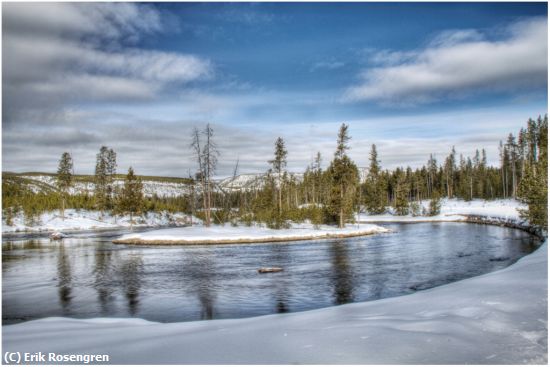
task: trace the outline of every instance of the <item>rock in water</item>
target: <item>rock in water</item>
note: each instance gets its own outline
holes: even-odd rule
[[[61,232],[55,232],[51,234],[50,237],[51,240],[60,240],[67,237],[68,236]]]
[[[257,272],[262,273],[266,273],[279,272],[283,271],[283,268],[279,267],[264,267],[257,270],[259,271]]]

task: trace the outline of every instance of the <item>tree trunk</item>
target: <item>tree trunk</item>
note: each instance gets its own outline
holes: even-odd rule
[[[62,198],[62,202],[61,215],[63,222],[65,218],[64,212],[65,208],[65,196],[63,193]]]
[[[339,223],[339,228],[344,228],[344,212],[343,208],[344,204],[344,187],[342,184],[340,194],[341,200],[340,204]]]
[[[280,171],[278,174],[278,185],[279,183],[278,192],[278,207],[279,217],[282,213],[282,185],[280,175]]]

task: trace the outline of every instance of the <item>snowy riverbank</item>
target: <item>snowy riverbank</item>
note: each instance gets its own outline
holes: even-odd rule
[[[138,319],[89,319],[49,318],[3,327],[3,352],[52,352],[63,354],[107,354],[113,364],[292,364],[296,363],[311,364],[547,364],[547,243],[540,248],[506,269],[405,296],[289,314],[280,314],[251,318],[161,324]]]
[[[148,213],[145,215],[133,218],[133,223],[131,223],[129,215],[116,217],[106,213],[102,215],[99,211],[78,210],[74,209],[67,209],[65,212],[65,220],[62,219],[59,211],[47,212],[39,215],[32,224],[20,212],[12,221],[12,225],[7,225],[4,218],[2,225],[2,234],[22,232],[36,233],[37,232],[71,232],[95,230],[112,229],[135,227],[146,227],[175,226],[187,224],[190,218],[186,214],[180,213],[170,213],[166,212],[156,213]]]
[[[440,214],[435,216],[412,216],[411,214],[403,216],[394,215],[392,209],[389,209],[388,213],[379,215],[360,214],[356,216],[356,220],[361,223],[382,222],[414,222],[437,221],[463,221],[469,216],[474,216],[483,217],[489,221],[513,222],[520,224],[524,222],[519,215],[518,209],[526,209],[526,206],[517,200],[509,199],[502,199],[489,201],[478,199],[467,201],[456,199],[442,199]],[[430,201],[426,200],[421,202],[421,210],[428,213]]]
[[[352,237],[389,232],[389,230],[373,224],[349,225],[342,229],[332,226],[323,225],[316,228],[310,224],[293,224],[289,229],[270,229],[265,227],[251,226],[240,226],[234,227],[230,225],[220,226],[214,225],[210,227],[190,227],[155,230],[141,233],[134,233],[123,236],[112,242],[123,244],[144,244],[167,245],[202,244],[254,243],[265,242],[290,241],[318,239]]]
[[[67,209],[65,213],[66,219],[62,220],[59,211],[46,212],[40,215],[31,223],[20,213],[12,219],[11,225],[7,224],[3,217],[2,230],[3,234],[22,232],[70,232],[124,228],[130,227],[130,216],[113,216],[109,214],[102,215],[97,211]],[[412,217],[412,215],[402,216],[392,215],[391,208],[387,214],[379,215],[372,215],[362,214],[357,216],[356,220],[361,223],[384,222],[411,222],[434,221],[461,221],[470,215],[482,216],[491,219],[521,223],[517,209],[524,208],[523,204],[515,200],[500,200],[488,201],[480,200],[466,201],[454,199],[442,199],[441,214],[433,217],[423,216]],[[144,216],[134,217],[133,227],[156,227],[185,225],[189,220],[189,216],[183,213],[164,213],[148,213]],[[427,209],[430,201],[423,201],[422,206]],[[194,222],[200,222],[195,217]]]

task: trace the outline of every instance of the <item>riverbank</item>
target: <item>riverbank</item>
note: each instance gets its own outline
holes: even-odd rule
[[[478,199],[470,201],[466,201],[457,199],[442,199],[440,214],[433,216],[429,216],[424,213],[429,212],[430,202],[427,200],[420,202],[420,212],[425,214],[419,215],[414,215],[410,214],[402,216],[396,215],[392,208],[388,208],[386,214],[374,215],[363,213],[356,215],[356,221],[359,223],[386,223],[390,222],[397,223],[445,222],[462,222],[502,226],[526,231],[542,239],[546,238],[546,233],[540,228],[532,225],[528,222],[520,217],[520,210],[524,210],[528,208],[522,203],[516,200],[510,199],[503,199],[487,201]]]
[[[11,225],[8,225],[3,217],[2,232],[3,235],[7,235],[25,233],[42,233],[46,234],[55,232],[76,233],[80,233],[98,230],[112,230],[134,228],[161,227],[172,226],[181,226],[188,225],[190,220],[189,216],[183,213],[174,213],[164,212],[156,213],[150,212],[140,216],[134,216],[131,220],[129,215],[123,216],[114,216],[108,213],[103,214],[98,211],[67,209],[65,212],[65,219],[61,218],[60,211],[45,212],[38,216],[31,222],[20,213],[12,219]],[[200,219],[194,218],[193,223],[200,223]]]
[[[420,212],[417,216],[410,214],[402,216],[396,214],[392,207],[388,207],[386,213],[377,215],[363,213],[356,215],[356,221],[362,223],[385,222],[422,222],[435,221],[439,222],[450,221],[464,221],[468,216],[477,217],[483,217],[486,221],[513,222],[519,224],[526,223],[520,216],[518,210],[526,209],[526,206],[520,202],[512,199],[486,200],[477,199],[469,201],[457,199],[442,199],[441,202],[440,214],[433,216],[428,216],[430,201],[426,200],[419,202]]]
[[[210,227],[189,227],[165,229],[125,235],[113,241],[113,243],[120,244],[147,245],[179,245],[202,244],[221,244],[256,243],[309,240],[335,238],[342,238],[362,236],[389,232],[388,229],[372,224],[349,225],[345,228],[323,225],[318,227],[305,223],[300,224],[293,224],[289,229],[273,229],[256,226],[235,226],[228,225],[224,226],[214,225]]]
[[[408,295],[368,302],[356,303],[303,312],[239,319],[168,323],[164,324],[137,319],[115,319],[109,318],[91,319],[49,318],[3,327],[3,351],[8,352],[48,352],[62,354],[107,354],[111,364],[394,364],[547,364],[547,243],[509,267],[502,270]]]

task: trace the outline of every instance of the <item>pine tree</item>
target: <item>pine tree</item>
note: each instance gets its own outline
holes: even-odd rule
[[[365,202],[367,210],[372,214],[380,214],[385,211],[386,201],[386,196],[384,191],[385,183],[380,174],[381,168],[376,149],[376,145],[373,144],[371,148],[369,172],[367,177]]]
[[[133,225],[133,216],[141,213],[144,207],[143,188],[141,180],[135,175],[132,167],[130,167],[126,176],[123,188],[122,188],[118,202],[118,211],[122,213],[126,213],[130,214],[130,224]]]
[[[61,157],[58,167],[57,174],[57,186],[61,194],[62,202],[61,211],[61,215],[63,221],[65,217],[64,214],[68,192],[72,185],[73,177],[73,163],[71,155],[67,152],[64,152]]]
[[[330,194],[329,212],[332,217],[337,219],[338,224],[340,228],[344,227],[345,221],[353,218],[355,196],[359,185],[359,175],[357,167],[353,161],[348,157],[346,153],[349,148],[347,144],[350,139],[348,132],[348,125],[342,124],[339,131],[337,142],[337,147],[334,158],[327,170],[327,174],[330,180],[330,185],[331,189]]]
[[[275,143],[274,159],[269,161],[272,166],[272,168],[276,175],[277,179],[277,191],[278,203],[277,207],[279,216],[282,216],[282,193],[283,189],[282,174],[285,169],[287,163],[286,158],[288,153],[285,148],[285,144],[282,138],[278,137]]]
[[[396,180],[395,195],[394,208],[397,215],[407,215],[409,210],[408,194],[409,190],[407,189],[407,185],[406,176],[402,169],[397,168],[396,173]]]
[[[99,153],[96,156],[96,161],[94,181],[95,185],[95,194],[99,210],[103,213],[105,210],[109,210],[113,208],[113,197],[114,187],[113,189],[114,181],[114,177],[116,173],[116,154],[113,150],[106,147],[107,146],[102,146]]]
[[[520,183],[518,191],[519,197],[521,201],[528,205],[528,210],[520,210],[520,215],[534,225],[539,226],[547,230],[548,208],[548,119],[546,115],[543,121],[540,117],[534,126],[527,125],[531,135],[536,137],[530,148],[530,154],[533,154],[526,165],[524,176]],[[527,124],[533,124],[531,118]]]
[[[438,191],[435,191],[430,201],[428,215],[431,216],[435,216],[439,214],[440,214],[441,204],[441,199],[440,195]]]

